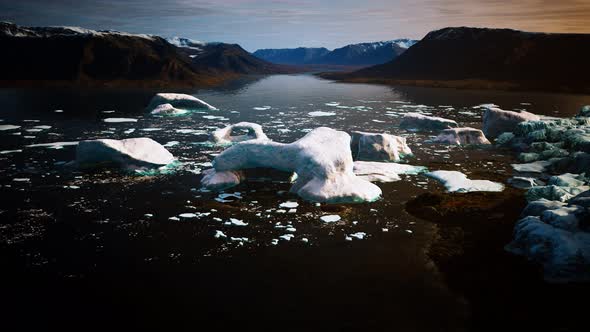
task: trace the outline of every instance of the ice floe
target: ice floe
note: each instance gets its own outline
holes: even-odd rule
[[[466,175],[457,171],[448,171],[440,170],[426,173],[426,176],[433,178],[441,182],[449,192],[472,192],[477,191],[498,192],[503,191],[504,185],[500,183],[494,182],[487,180],[474,180],[468,179]]]
[[[314,112],[309,112],[308,115],[312,117],[318,117],[333,116],[337,114],[333,112],[317,111],[312,111]]]
[[[82,141],[78,144],[76,152],[76,162],[79,167],[99,167],[105,165],[115,165],[126,168],[150,168],[164,166],[173,163],[175,160],[174,156],[161,145],[149,138],[133,138],[121,140],[103,139]]]
[[[127,118],[107,118],[103,119],[103,122],[110,123],[118,123],[133,122],[137,122],[138,120],[139,119]]]

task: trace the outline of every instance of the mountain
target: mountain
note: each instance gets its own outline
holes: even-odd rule
[[[590,52],[590,34],[556,34],[523,32],[514,30],[459,27],[441,29],[429,33],[421,40],[393,61],[346,74],[325,74],[324,77],[354,81],[370,81],[397,84],[428,85],[458,87],[555,90],[561,91],[590,92],[590,81],[588,77],[590,70],[590,61],[587,56]]]
[[[180,51],[190,57],[193,67],[200,71],[213,73],[228,73],[252,75],[261,75],[268,74],[289,73],[296,72],[295,68],[283,65],[274,64],[258,58],[254,56],[245,50],[238,44],[214,43],[204,43],[184,38],[173,37],[167,40],[178,47]]]
[[[397,57],[417,41],[407,39],[396,40],[368,43],[352,44],[330,51],[324,48],[306,48],[284,49],[267,49],[257,50],[254,55],[269,62],[278,63],[302,65],[315,65],[319,64],[328,65],[366,66],[385,63]]]
[[[144,86],[184,86],[205,87],[219,84],[245,73],[273,73],[274,65],[264,63],[250,55],[228,50],[237,48],[246,53],[236,45],[226,48],[215,44],[207,45],[186,39],[177,39],[180,48],[157,36],[134,34],[108,30],[98,31],[74,27],[23,27],[10,23],[0,22],[0,44],[2,48],[0,55],[0,86],[39,85],[46,86]],[[240,61],[236,60],[236,54],[242,55],[247,60]],[[243,70],[238,69],[240,65],[245,66]],[[259,70],[254,70],[253,66],[259,66]],[[247,57],[255,58],[248,62]]]
[[[268,61],[272,63],[296,65],[311,64],[315,64],[317,60],[330,52],[327,48],[312,48],[298,47],[300,48],[288,49],[261,49],[254,52],[253,55],[261,59]]]

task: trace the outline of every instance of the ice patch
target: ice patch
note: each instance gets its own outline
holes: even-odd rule
[[[279,205],[279,207],[284,208],[296,208],[300,205],[296,202],[284,202]]]
[[[501,192],[504,188],[503,184],[494,182],[487,180],[469,180],[466,175],[457,171],[444,171],[440,170],[427,173],[426,175],[435,179],[441,182],[449,192],[472,192],[476,191],[497,192]]]
[[[127,118],[107,118],[103,119],[103,122],[110,123],[118,123],[133,122],[137,122],[138,120],[139,119]]]
[[[326,216],[321,216],[320,218],[323,222],[328,223],[333,223],[341,220],[341,217],[338,215],[324,215]]]
[[[319,111],[315,111],[313,112],[309,112],[308,115],[312,117],[316,117],[333,116],[337,114],[333,112],[331,112]]]
[[[21,126],[15,125],[0,125],[0,131],[14,130],[15,129],[21,128]]]
[[[254,110],[262,111],[271,109],[271,106],[264,106],[260,107],[253,107]]]

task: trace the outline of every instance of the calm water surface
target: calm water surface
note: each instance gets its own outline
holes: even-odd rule
[[[396,127],[405,112],[419,112],[453,119],[466,126],[481,127],[482,104],[493,103],[505,109],[520,109],[552,116],[571,116],[590,101],[590,96],[419,88],[336,83],[305,75],[284,75],[241,82],[214,91],[186,91],[218,107],[218,111],[196,111],[185,117],[151,117],[144,109],[156,91],[134,90],[0,90],[0,125],[14,125],[20,128],[0,131],[0,217],[0,259],[3,265],[3,313],[19,326],[40,325],[94,327],[116,323],[133,327],[174,326],[269,330],[459,330],[472,327],[475,308],[473,300],[450,285],[449,279],[430,258],[432,242],[440,240],[439,227],[406,213],[404,203],[425,192],[443,193],[443,186],[423,176],[404,176],[400,182],[381,184],[384,199],[370,204],[317,206],[288,194],[288,183],[245,183],[228,191],[234,195],[227,197],[199,191],[200,174],[223,148],[207,143],[208,132],[240,120],[260,123],[271,140],[291,143],[319,125],[346,131],[359,130],[404,135],[416,156],[409,163],[435,169],[459,170],[474,178],[505,182],[512,173],[509,164],[516,160],[511,152],[492,148],[458,148],[427,143],[432,136],[405,131]],[[125,138],[150,137],[167,147],[182,163],[172,174],[142,176],[112,171],[77,172],[62,166],[76,157],[74,145],[45,146],[40,144],[98,138]],[[286,201],[299,202],[295,213],[288,213],[278,205]],[[338,214],[342,221],[329,224],[320,221],[321,215]],[[133,118],[137,122],[105,123],[104,118]],[[347,235],[365,231],[366,239],[346,241]],[[244,221],[248,226],[225,225],[231,217]],[[223,231],[228,239],[215,239],[216,230]],[[185,212],[200,215],[195,218],[178,217]],[[295,235],[289,242],[279,238],[287,233]],[[462,266],[467,272],[479,266]]]

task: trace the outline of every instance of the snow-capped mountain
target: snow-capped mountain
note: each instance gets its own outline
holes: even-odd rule
[[[175,36],[175,37],[166,38],[166,39],[169,43],[174,45],[178,47],[193,49],[197,51],[202,51],[202,49],[206,44],[206,43],[187,38],[179,37]]]
[[[407,39],[398,39],[394,40],[366,43],[352,44],[330,51],[324,48],[303,48],[303,47],[292,49],[265,49],[257,50],[254,55],[269,62],[300,65],[309,64],[340,65],[368,66],[388,62],[400,55],[408,48],[415,44],[418,41]]]

